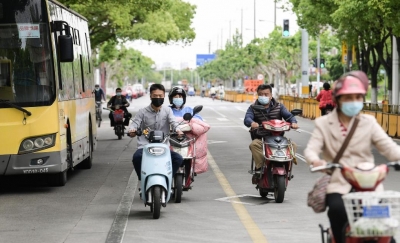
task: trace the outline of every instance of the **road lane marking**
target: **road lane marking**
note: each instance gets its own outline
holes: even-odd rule
[[[225,115],[217,111],[213,108],[211,107],[207,107],[207,108],[212,110],[216,113],[222,117],[227,117]]]
[[[138,182],[138,179],[134,169],[131,174],[124,193],[121,200],[117,210],[115,216],[113,223],[107,236],[106,243],[121,243],[123,240],[127,225],[131,207],[134,197]],[[132,139],[130,142],[134,141]]]
[[[227,179],[221,171],[213,158],[209,152],[208,152],[207,156],[208,162],[211,167],[221,186],[225,193],[229,197],[233,197],[231,201],[231,205],[232,205],[251,238],[254,243],[269,243],[265,237],[257,225],[251,217],[248,212],[245,206],[240,203],[240,198],[236,197],[237,196]]]
[[[301,132],[304,132],[310,134],[311,134],[313,133],[302,129],[297,129]]]
[[[236,106],[235,108],[238,110],[245,112],[247,112],[247,109],[246,109],[239,107]]]
[[[307,163],[305,157],[303,155],[296,153],[296,157],[301,160],[305,163]]]

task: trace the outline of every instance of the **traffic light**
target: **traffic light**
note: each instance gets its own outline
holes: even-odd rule
[[[313,67],[317,67],[317,58],[316,58],[314,59],[313,60]]]
[[[283,31],[282,36],[285,37],[289,37],[290,34],[289,29],[289,19],[284,19],[283,22]]]
[[[320,59],[320,68],[325,68],[325,59]]]

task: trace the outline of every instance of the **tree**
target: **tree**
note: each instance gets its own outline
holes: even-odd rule
[[[92,48],[95,49],[105,42],[109,41],[113,42],[142,39],[159,43],[167,43],[170,41],[183,41],[186,43],[191,42],[195,36],[194,30],[190,25],[195,12],[195,6],[180,0],[154,0],[150,1],[146,0],[59,0],[68,7],[80,13],[88,19]]]

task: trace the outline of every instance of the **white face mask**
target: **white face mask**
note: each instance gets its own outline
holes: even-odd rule
[[[95,90],[98,91],[99,91],[100,88],[96,87]]]

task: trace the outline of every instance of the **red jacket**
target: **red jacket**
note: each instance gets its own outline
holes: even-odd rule
[[[323,90],[322,89],[316,98],[316,100],[320,102],[319,107],[320,109],[324,109],[328,104],[333,105],[331,106],[335,107],[335,104],[333,100],[332,94],[332,90]]]

